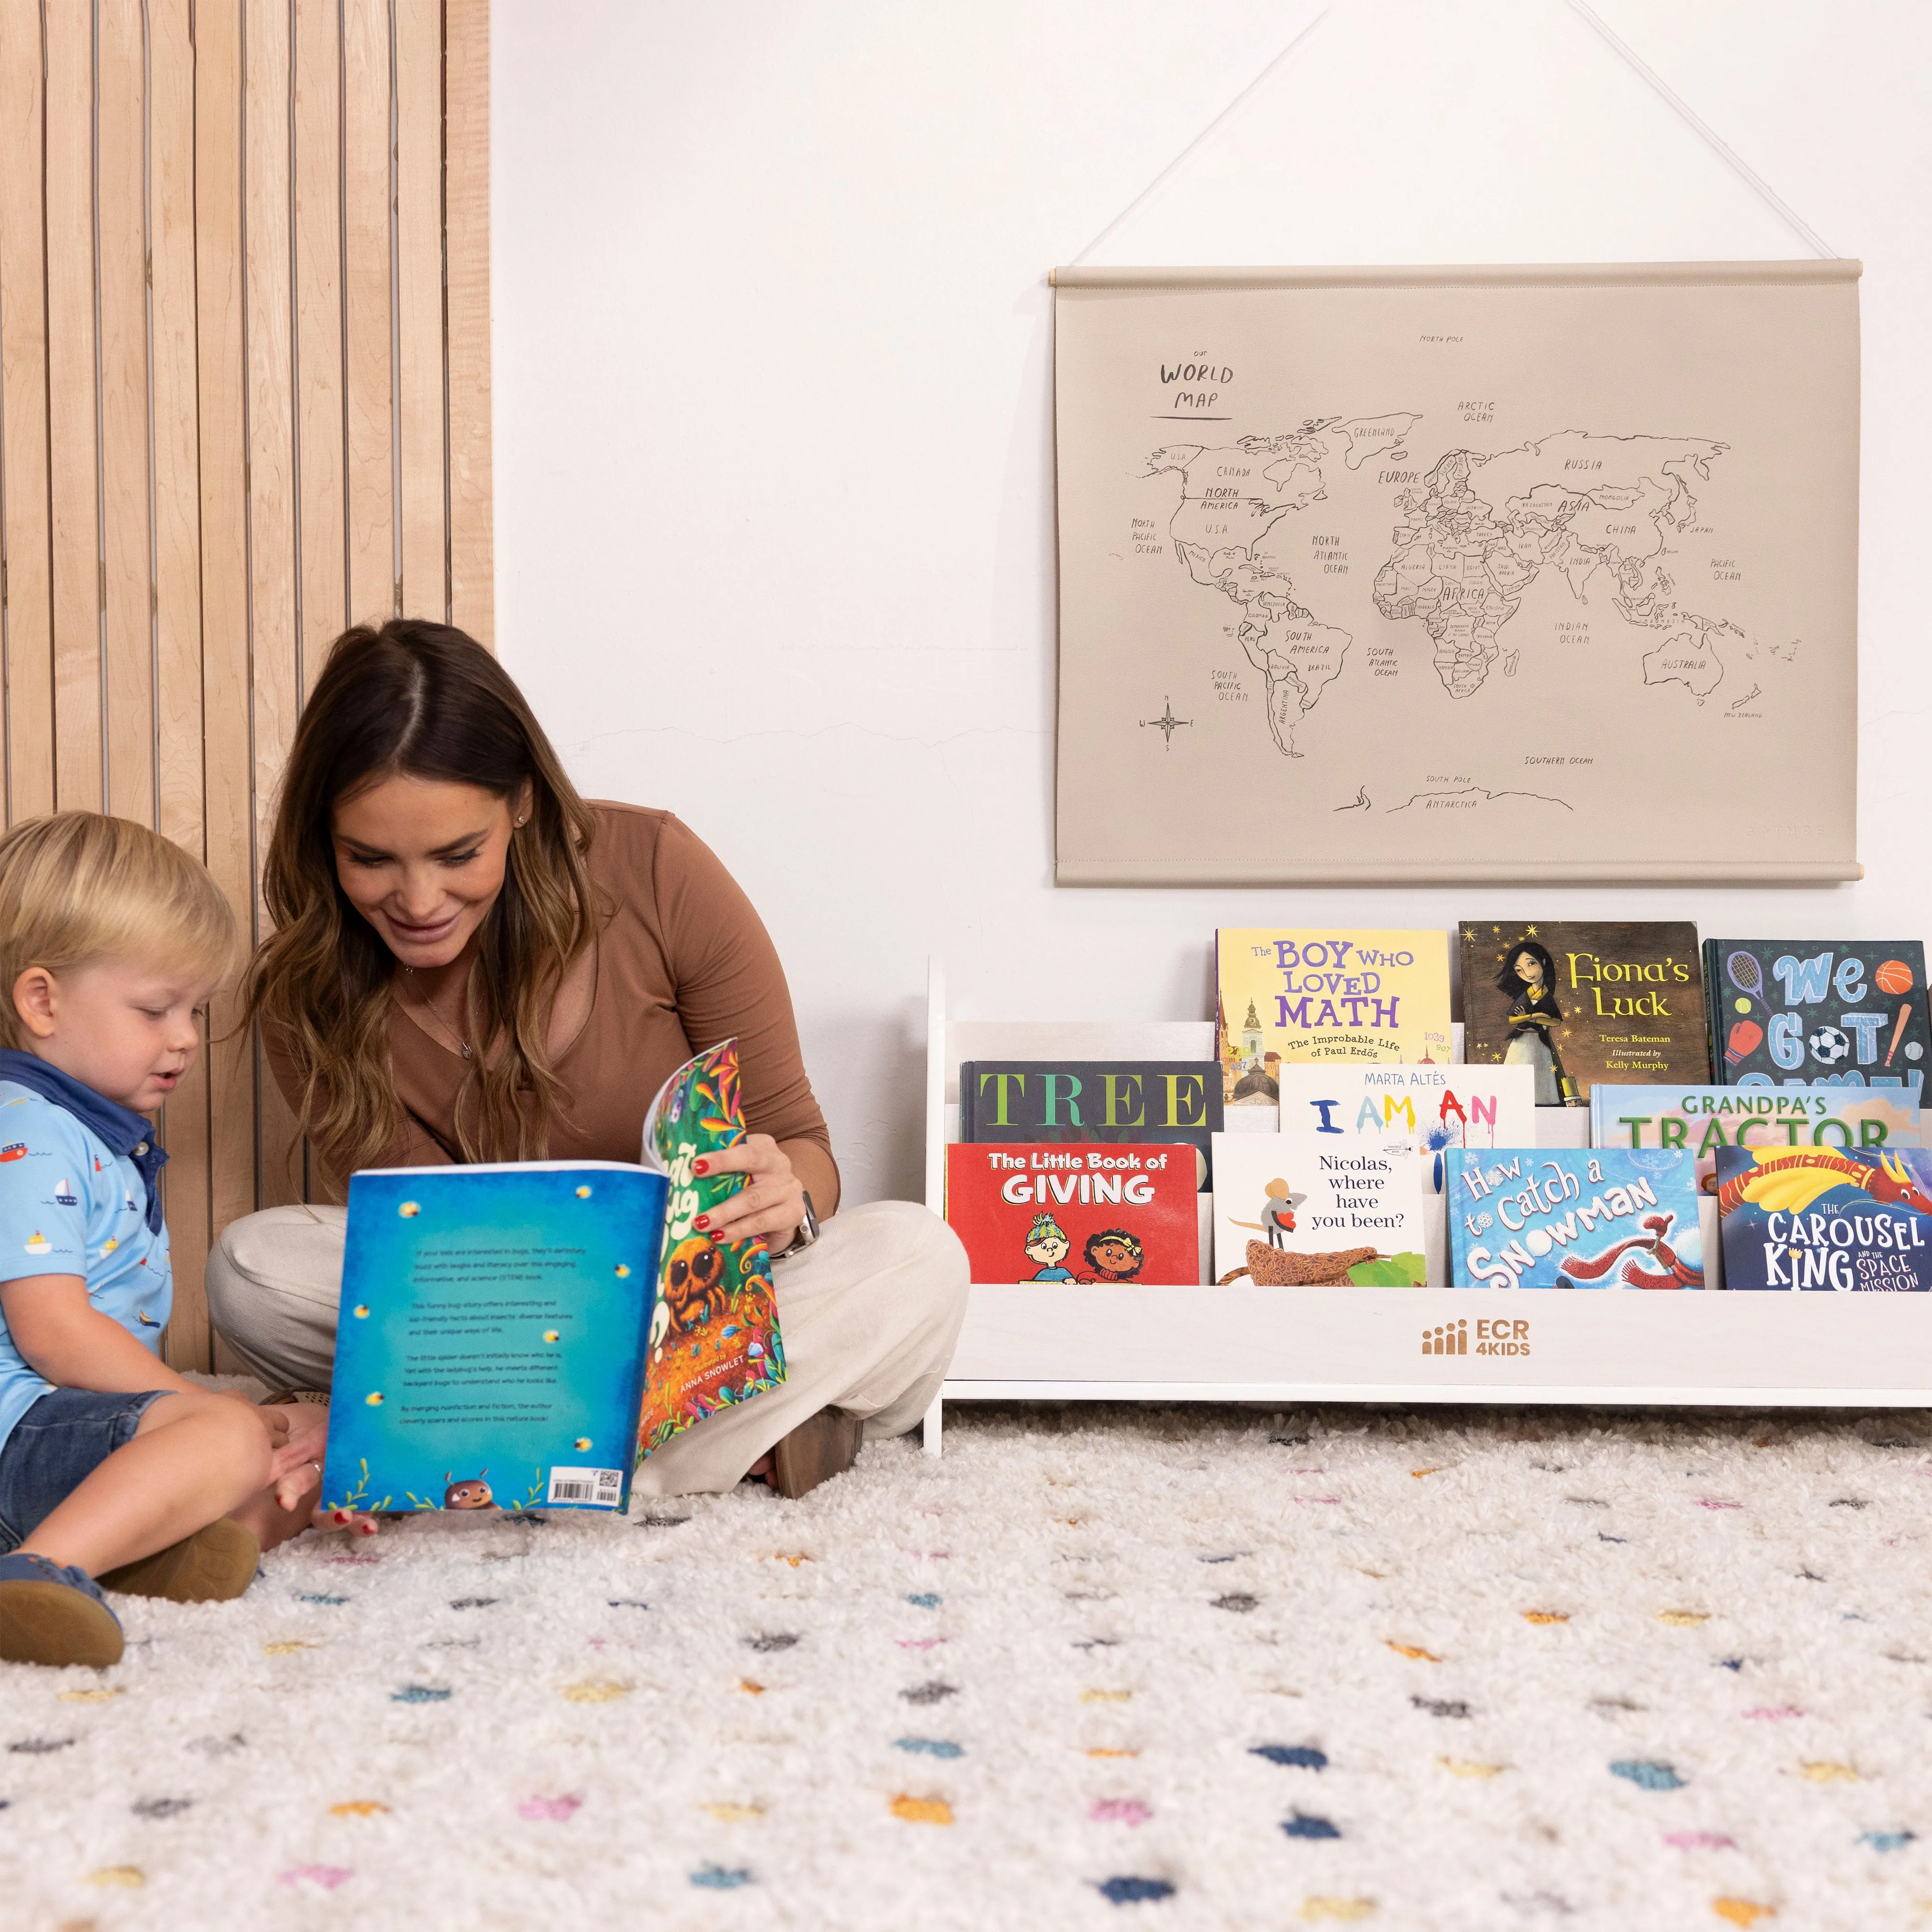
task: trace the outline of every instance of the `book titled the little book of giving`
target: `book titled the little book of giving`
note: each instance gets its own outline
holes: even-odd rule
[[[742,1176],[694,1177],[696,1156],[742,1138],[734,1042],[688,1062],[662,1089],[648,1117],[641,1162],[543,1162],[364,1171],[352,1176],[323,1497],[327,1507],[398,1510],[625,1507],[636,1462],[690,1422],[783,1380],[783,1360],[762,1241],[722,1244],[692,1234],[695,1216],[744,1184]]]

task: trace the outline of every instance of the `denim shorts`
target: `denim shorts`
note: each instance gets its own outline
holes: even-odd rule
[[[28,1408],[0,1448],[0,1554],[16,1549],[106,1458],[132,1440],[146,1408],[167,1390],[106,1393],[64,1388],[52,1389]]]

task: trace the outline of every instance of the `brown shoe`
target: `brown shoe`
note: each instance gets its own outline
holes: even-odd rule
[[[784,1436],[772,1448],[770,1486],[789,1499],[800,1498],[822,1482],[852,1468],[863,1441],[863,1420],[828,1406]]]
[[[77,1568],[58,1565],[40,1556],[14,1552],[0,1558],[0,1660],[57,1666],[78,1665],[105,1667],[121,1661],[124,1642],[118,1620],[102,1598],[96,1582]]]
[[[228,1600],[241,1596],[255,1578],[261,1549],[254,1533],[226,1517],[152,1555],[101,1574],[97,1580],[106,1589],[183,1602]]]

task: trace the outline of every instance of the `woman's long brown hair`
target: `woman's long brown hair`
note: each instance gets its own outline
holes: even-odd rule
[[[396,775],[476,786],[508,800],[530,785],[529,821],[511,838],[504,885],[484,922],[469,996],[469,1037],[477,1044],[457,1095],[455,1125],[466,1160],[542,1158],[564,1094],[546,1053],[546,1030],[557,986],[592,941],[594,907],[586,863],[594,821],[516,685],[490,654],[459,629],[422,620],[394,620],[376,629],[359,626],[338,637],[302,717],[284,779],[263,872],[264,898],[275,929],[254,955],[244,983],[248,1012],[290,1055],[302,1084],[298,1115],[328,1166],[343,1176],[381,1157],[401,1130],[405,1112],[395,1093],[388,1034],[396,963],[386,943],[350,902],[337,879],[332,827],[334,808],[355,793]]]

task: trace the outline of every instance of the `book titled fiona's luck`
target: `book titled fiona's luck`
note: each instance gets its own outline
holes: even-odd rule
[[[1447,936],[1437,930],[1298,929],[1222,928],[1217,932],[1217,1057],[1222,1071],[1224,1097],[1229,1106],[1276,1106],[1280,1065],[1298,1062],[1446,1062],[1452,1052]]]
[[[746,1183],[740,1174],[695,1177],[695,1156],[742,1138],[734,1042],[725,1042],[682,1067],[661,1090],[646,1121],[641,1162],[545,1162],[364,1171],[352,1177],[323,1496],[327,1507],[413,1510],[625,1508],[635,1463],[686,1426],[783,1380],[784,1359],[762,1241],[719,1242],[694,1232],[695,1216]]]
[[[1459,926],[1466,1061],[1523,1064],[1536,1071],[1538,1105],[1586,1106],[1598,1082],[1708,1083],[1711,1077],[1703,983],[1696,928],[1688,922],[1508,922],[1468,920]]]

